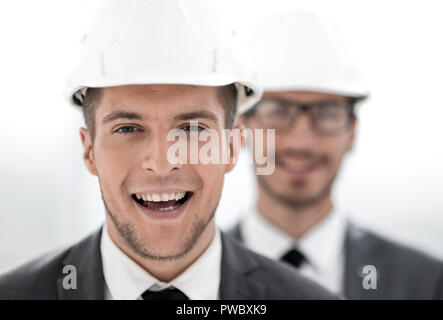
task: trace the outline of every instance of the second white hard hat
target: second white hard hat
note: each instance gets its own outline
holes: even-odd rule
[[[70,102],[81,106],[87,87],[103,87],[136,84],[181,84],[211,86],[219,86],[235,84],[238,92],[238,113],[245,112],[259,100],[263,90],[254,81],[252,65],[243,51],[239,50],[241,44],[237,43],[235,31],[225,26],[216,11],[209,7],[207,1],[195,0],[182,1],[178,0],[105,0],[92,28],[83,41],[84,54],[81,63],[68,79],[67,86],[67,96]]]
[[[249,47],[254,61],[257,66],[260,83],[264,86],[265,91],[283,91],[294,90],[333,93],[362,99],[367,97],[369,93],[366,85],[362,77],[350,58],[344,46],[343,40],[328,23],[312,12],[297,10],[291,12],[275,14],[261,18],[249,37]]]

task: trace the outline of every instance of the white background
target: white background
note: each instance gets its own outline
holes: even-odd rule
[[[319,0],[291,1],[224,0],[220,7],[231,21],[246,30],[260,14],[295,7],[317,11],[333,20],[345,38],[350,52],[371,88],[371,99],[359,109],[360,122],[355,151],[346,159],[335,189],[335,198],[353,219],[392,238],[401,240],[443,258],[443,150],[442,146],[443,128],[442,79],[443,75],[442,4],[440,0],[408,1]],[[79,42],[87,28],[100,1],[86,0],[65,1],[45,0],[10,0],[0,2],[0,100],[1,106],[0,129],[0,269],[11,267],[50,249],[76,241],[101,224],[104,216],[96,179],[88,174],[82,162],[78,128],[83,125],[81,114],[68,105],[63,98],[65,79],[80,55]],[[254,180],[244,154],[238,167],[227,176],[217,219],[222,228],[229,227],[252,205],[254,197]]]

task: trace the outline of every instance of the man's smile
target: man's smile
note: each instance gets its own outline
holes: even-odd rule
[[[189,191],[165,191],[161,192],[138,192],[131,195],[132,200],[136,202],[137,206],[139,207],[152,218],[169,219],[177,217],[183,212],[193,195],[193,192]]]

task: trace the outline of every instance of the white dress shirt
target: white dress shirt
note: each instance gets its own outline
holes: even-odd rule
[[[180,290],[191,300],[214,300],[219,299],[219,293],[221,273],[221,262],[222,248],[220,232],[217,230],[214,238],[209,246],[201,256],[196,261],[177,277],[168,283],[161,282],[150,274],[123,252],[112,240],[109,235],[105,224],[103,228],[101,240],[101,251],[103,267],[103,272],[105,280],[105,299],[110,300],[137,300],[141,299],[141,295],[148,289],[156,291],[172,286]]]
[[[266,220],[263,216],[258,213],[255,208],[246,217],[241,226],[241,230],[244,241],[248,248],[272,259],[277,260],[281,259],[287,251],[295,247],[305,256],[306,260],[300,267],[299,270],[302,274],[318,282],[331,291],[340,295],[343,291],[342,287],[344,268],[344,243],[346,231],[346,219],[335,210],[329,213],[327,217],[308,231],[302,238],[295,242],[291,237]]]

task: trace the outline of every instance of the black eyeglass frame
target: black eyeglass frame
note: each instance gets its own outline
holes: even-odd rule
[[[356,105],[359,100],[358,98],[348,97],[346,101],[346,105],[348,117],[346,123],[341,127],[336,130],[320,130],[316,123],[316,120],[311,110],[316,107],[320,107],[329,101],[326,100],[321,102],[315,103],[301,103],[289,101],[282,99],[269,98],[260,100],[256,105],[244,114],[246,120],[252,116],[257,114],[257,109],[260,108],[261,103],[268,101],[277,101],[288,104],[296,108],[303,113],[307,112],[310,120],[311,128],[317,133],[327,135],[331,135],[338,134],[347,130],[350,126],[356,117],[355,110]],[[265,128],[275,129],[279,132],[283,132],[288,130],[293,127],[300,112],[294,112],[291,119],[287,125],[283,127],[278,127],[272,128],[266,125],[261,118],[262,117],[257,117],[257,119],[261,125]]]

